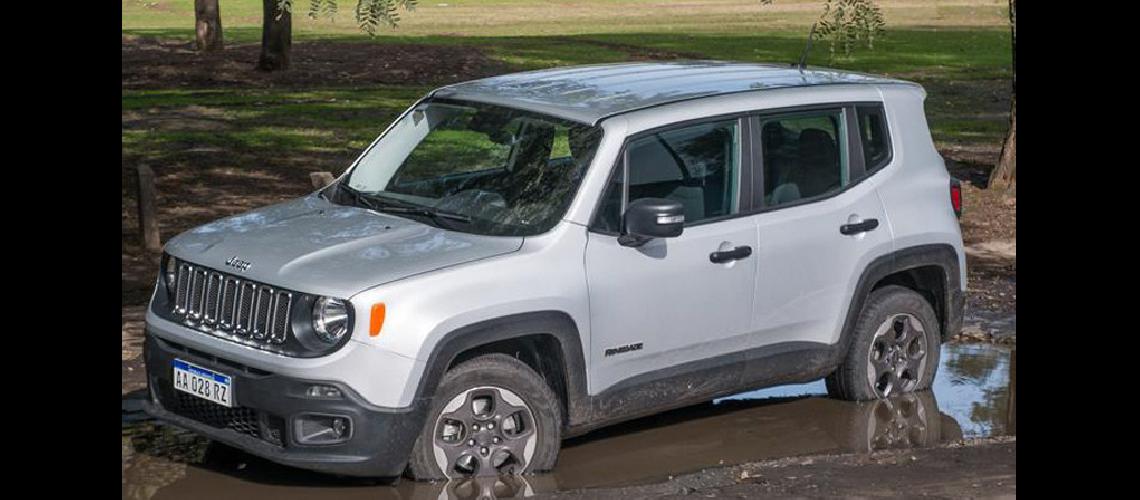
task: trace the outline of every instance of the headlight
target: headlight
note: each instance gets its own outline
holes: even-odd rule
[[[323,297],[315,302],[313,308],[313,327],[319,338],[328,343],[336,343],[346,334],[349,328],[349,317],[347,304],[342,300],[333,298]]]
[[[177,277],[177,260],[171,255],[167,254],[163,265],[163,269],[165,273],[166,286],[171,287],[175,286]]]
[[[178,284],[178,260],[168,254],[163,255],[162,269],[158,272],[162,272],[162,277],[165,281],[166,295],[169,295],[172,299],[174,296],[174,289]]]

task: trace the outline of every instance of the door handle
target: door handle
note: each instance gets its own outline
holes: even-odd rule
[[[738,246],[731,250],[712,252],[709,257],[711,263],[724,263],[736,260],[740,260],[749,257],[752,253],[752,247],[745,245],[743,246]]]
[[[877,228],[879,224],[878,219],[870,218],[858,223],[853,223],[845,224],[840,226],[840,232],[845,235],[851,235],[871,231]]]

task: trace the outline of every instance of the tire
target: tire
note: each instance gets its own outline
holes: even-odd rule
[[[841,399],[861,401],[877,399],[900,393],[920,391],[930,387],[938,369],[941,339],[940,325],[932,307],[922,295],[903,286],[887,285],[872,292],[858,318],[848,350],[841,364],[825,381],[830,396]],[[904,333],[901,343],[897,341],[900,328]]]
[[[408,469],[409,476],[417,480],[437,480],[497,474],[523,474],[550,470],[554,467],[560,447],[562,417],[561,402],[541,376],[524,363],[508,355],[495,353],[479,356],[451,368],[441,379],[423,428],[414,445]],[[469,467],[455,467],[460,463]]]

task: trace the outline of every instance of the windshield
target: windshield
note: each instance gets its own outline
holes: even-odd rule
[[[358,205],[408,216],[449,229],[481,234],[521,236],[539,234],[552,228],[563,215],[593,157],[602,134],[600,128],[535,113],[487,104],[437,100],[422,103],[402,118],[362,157],[346,180],[348,189],[338,189],[337,202]]]

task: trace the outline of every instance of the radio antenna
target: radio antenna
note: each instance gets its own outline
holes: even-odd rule
[[[807,42],[798,62],[797,67],[802,74],[806,66],[806,61],[811,49],[814,37],[814,33],[817,23],[813,23],[809,31]]]

